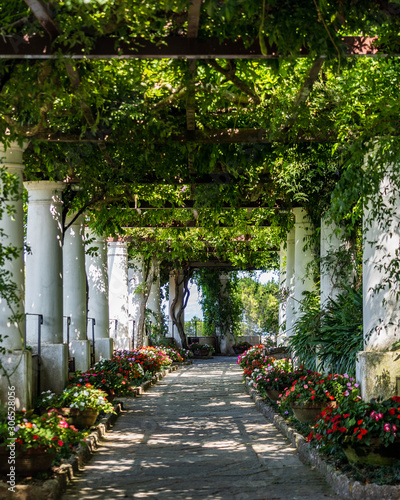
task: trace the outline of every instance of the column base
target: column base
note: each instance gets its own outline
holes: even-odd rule
[[[132,346],[132,342],[131,338],[127,337],[121,337],[112,339],[114,342],[114,349],[117,350],[131,350]]]
[[[235,342],[234,336],[230,335],[228,336],[222,336],[221,340],[220,341],[220,350],[222,355],[230,355],[234,354],[234,351],[232,346]]]
[[[68,346],[65,344],[42,344],[41,347],[40,372],[40,392],[48,390],[57,393],[61,393],[65,388],[68,378]],[[38,364],[36,364],[37,358],[32,361],[32,370],[34,382],[33,389],[33,394],[38,396],[37,391]],[[32,352],[34,357],[37,356],[37,344],[32,346]]]
[[[74,340],[70,342],[69,351],[69,355],[75,358],[75,370],[85,372],[90,368],[91,345],[89,340]]]
[[[10,353],[5,354],[0,356],[1,364],[9,375],[9,380],[0,369],[0,399],[3,404],[10,403],[12,407],[15,401],[15,410],[31,409],[32,403],[32,353],[29,351],[15,350]]]
[[[362,351],[357,354],[356,371],[356,379],[361,387],[361,396],[364,401],[368,401],[373,398],[381,397],[385,400],[390,398],[396,395],[396,376],[400,378],[400,358],[398,352],[388,352]]]
[[[101,359],[109,359],[112,357],[113,353],[113,339],[109,338],[101,338],[99,339],[95,339],[95,361],[97,362]]]

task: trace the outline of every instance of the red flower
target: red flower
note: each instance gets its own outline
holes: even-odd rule
[[[363,421],[362,419],[360,420],[358,420],[357,423],[359,425],[361,425]]]

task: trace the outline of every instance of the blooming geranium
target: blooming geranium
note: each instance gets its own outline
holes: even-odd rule
[[[396,396],[382,402],[374,400],[367,402],[359,400],[344,399],[337,407],[325,409],[307,439],[311,444],[327,452],[336,447],[356,446],[362,444],[370,445],[371,439],[378,439],[385,447],[399,439],[398,430],[400,426],[400,397]]]
[[[5,444],[9,445],[15,442],[17,451],[24,451],[29,448],[45,447],[58,451],[62,448],[72,449],[84,440],[84,435],[77,430],[74,426],[69,424],[56,410],[53,409],[41,415],[34,414],[33,410],[25,412],[18,412],[11,418],[3,413],[0,418],[0,446]]]
[[[280,402],[283,404],[287,403],[296,405],[301,404],[324,403],[328,404],[333,401],[339,402],[344,399],[357,399],[359,395],[358,383],[357,385],[354,380],[338,374],[334,374],[325,375],[316,372],[312,372],[295,380],[286,390],[282,395]]]
[[[293,384],[292,383],[300,377],[305,376],[312,372],[301,367],[297,370],[293,370],[292,360],[286,359],[282,359],[280,360],[276,360],[270,361],[265,365],[253,370],[251,377],[255,384],[257,384],[257,389],[262,393],[266,390],[274,390],[283,391]]]
[[[251,376],[253,371],[271,363],[276,360],[274,357],[270,357],[265,355],[265,349],[263,345],[256,345],[249,349],[244,353],[239,356],[237,361],[240,366],[244,371],[244,376]]]

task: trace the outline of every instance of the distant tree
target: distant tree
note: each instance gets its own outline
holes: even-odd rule
[[[272,281],[262,284],[251,278],[246,277],[239,280],[238,289],[243,306],[243,311],[241,327],[241,335],[250,335],[254,334],[261,335],[268,335],[274,337],[277,335],[279,328],[279,304],[278,300],[279,286],[276,282]]]
[[[186,322],[185,323],[185,332],[186,336],[192,337],[195,336],[200,336],[204,335],[204,323],[201,319],[196,316],[194,316],[190,321]]]

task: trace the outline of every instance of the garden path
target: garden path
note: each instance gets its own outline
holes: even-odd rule
[[[105,500],[125,498],[167,500],[209,499],[216,500],[284,500],[308,499],[317,500],[338,498],[319,474],[300,462],[295,449],[258,411],[245,391],[241,372],[234,357],[216,357],[211,360],[202,360],[169,374],[140,398],[126,400],[125,410],[83,471],[63,496],[63,500]]]

